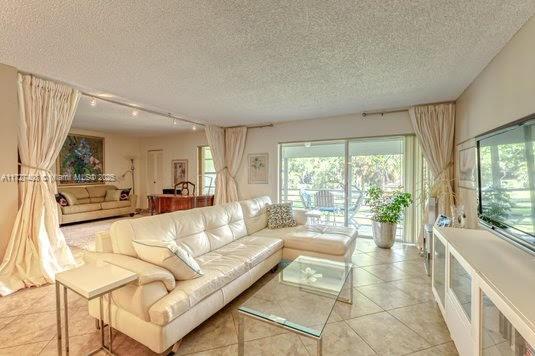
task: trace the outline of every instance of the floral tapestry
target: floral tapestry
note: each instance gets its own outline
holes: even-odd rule
[[[102,179],[104,171],[104,138],[73,134],[69,134],[60,152],[57,164],[57,173],[60,175],[59,180],[59,184],[102,184]]]

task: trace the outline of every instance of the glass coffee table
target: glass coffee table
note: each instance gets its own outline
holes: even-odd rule
[[[263,286],[242,305],[238,308],[238,355],[244,355],[244,318],[248,317],[289,330],[303,336],[313,339],[317,342],[317,354],[322,355],[322,333],[337,300],[348,303],[352,303],[353,289],[352,264],[307,256],[301,256],[293,261],[283,261],[280,265],[281,269],[273,279]]]

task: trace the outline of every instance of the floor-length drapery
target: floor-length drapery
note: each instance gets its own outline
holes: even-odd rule
[[[227,193],[226,189],[227,181],[227,171],[225,155],[225,132],[223,128],[215,126],[207,126],[205,130],[210,148],[216,173],[214,203],[215,205],[227,202]]]
[[[214,204],[222,204],[238,200],[238,192],[235,177],[238,171],[242,159],[245,146],[247,129],[246,127],[238,127],[225,129],[217,126],[207,126],[205,130],[212,154],[214,165],[216,172],[216,178]]]
[[[241,127],[229,128],[225,129],[225,157],[228,175],[227,180],[227,202],[239,201],[237,184],[235,178],[241,163],[246,141],[247,127]]]
[[[434,178],[432,189],[432,193],[438,198],[439,204],[439,212],[451,216],[451,208],[454,203],[453,196],[452,182],[454,138],[455,126],[455,103],[446,103],[444,104],[434,104],[411,107],[409,112],[413,127],[420,143],[425,158],[433,174]]]
[[[72,88],[28,75],[19,75],[18,84],[19,116],[18,142],[22,176],[27,178],[19,184],[20,205],[0,271],[0,295],[7,295],[25,287],[42,285],[54,281],[56,273],[74,265],[75,261],[60,229],[55,199],[56,185],[51,170],[70,129],[81,94]]]

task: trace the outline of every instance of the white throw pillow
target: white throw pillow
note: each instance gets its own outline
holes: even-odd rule
[[[198,263],[187,251],[187,250],[179,246],[173,241],[145,240],[134,240],[133,243],[134,248],[141,259],[145,261],[167,269],[173,274],[176,280],[188,280],[200,277],[203,273]]]

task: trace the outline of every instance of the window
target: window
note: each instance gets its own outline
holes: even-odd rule
[[[281,202],[293,202],[294,207],[310,210],[318,210],[321,214],[323,223],[341,226],[359,226],[359,236],[372,236],[370,207],[366,205],[365,192],[373,185],[380,185],[386,192],[401,189],[415,194],[414,176],[417,174],[415,165],[411,162],[407,163],[406,154],[415,155],[414,145],[415,141],[413,136],[388,137],[310,142],[280,144],[280,176],[279,193]],[[412,242],[416,241],[413,224],[408,227],[405,216],[397,229],[397,239]],[[412,209],[407,209],[407,218],[413,219]],[[405,232],[406,228],[410,228],[410,234]]]
[[[215,181],[216,173],[210,148],[209,146],[199,146],[198,149],[198,172],[199,182],[198,180],[199,190],[200,194],[209,195],[214,194],[215,188]]]

